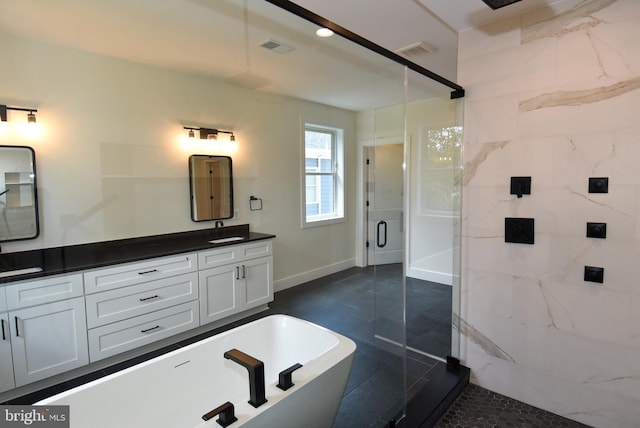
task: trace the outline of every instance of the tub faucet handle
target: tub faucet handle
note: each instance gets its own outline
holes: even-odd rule
[[[238,420],[237,419],[234,414],[234,406],[231,402],[227,402],[202,416],[203,420],[207,421],[218,415],[220,417],[215,421],[223,427],[226,427]]]
[[[304,365],[297,363],[279,373],[279,382],[276,386],[282,390],[286,390],[290,388],[294,385],[292,381],[292,372],[300,368]]]

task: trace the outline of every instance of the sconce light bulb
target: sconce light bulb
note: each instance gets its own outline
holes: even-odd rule
[[[207,139],[210,140],[217,140],[217,133],[211,133],[207,134]]]
[[[36,117],[33,111],[32,111],[28,113],[27,118],[27,122],[31,124],[32,123],[36,123]]]
[[[191,139],[194,139],[195,138],[195,134],[193,129],[189,129],[188,137]]]
[[[236,138],[235,140],[235,135],[232,133],[230,137],[230,141],[235,142]]]

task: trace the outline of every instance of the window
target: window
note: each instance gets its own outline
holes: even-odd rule
[[[445,125],[441,127],[421,128],[420,160],[419,167],[420,178],[418,182],[420,199],[419,209],[421,215],[444,217],[456,217],[460,211],[460,195],[459,180],[462,169],[459,156],[462,139],[462,127]]]
[[[304,169],[303,202],[303,227],[307,227],[336,222],[344,221],[344,200],[343,133],[341,129],[309,124],[305,124],[304,137],[303,163]]]

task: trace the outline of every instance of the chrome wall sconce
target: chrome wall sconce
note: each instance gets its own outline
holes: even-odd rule
[[[219,134],[229,134],[229,141],[235,142],[235,136],[232,131],[228,131],[216,129],[207,128],[191,127],[184,127],[185,130],[188,130],[188,138],[196,138],[196,131],[200,132],[199,133],[199,139],[208,140],[217,140]]]
[[[5,122],[7,121],[7,110],[19,111],[23,111],[28,112],[27,117],[27,123],[36,123],[36,115],[37,109],[26,108],[12,107],[5,105],[0,105],[0,121]]]

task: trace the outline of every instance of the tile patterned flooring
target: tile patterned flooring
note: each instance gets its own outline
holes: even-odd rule
[[[358,344],[350,378],[333,428],[353,428],[384,427],[400,408],[403,397],[402,370],[401,358],[396,347],[375,338],[375,334],[385,332],[392,338],[398,330],[402,300],[399,291],[401,284],[401,267],[397,265],[375,267],[376,282],[374,287],[374,268],[352,268],[278,293],[270,309],[270,313],[284,313],[311,321],[351,338]],[[438,339],[439,352],[444,356],[450,347],[450,322],[445,321],[450,310],[450,287],[434,284],[431,292],[425,287],[418,289],[419,282],[413,282],[414,290],[406,296],[413,303],[411,311],[407,309],[407,316],[415,321],[415,327],[407,332],[407,339],[416,339],[411,345],[419,347],[422,334]],[[410,396],[428,383],[437,361],[418,353],[410,352],[407,367],[407,384]],[[376,311],[381,317],[376,321]]]
[[[531,406],[472,384],[469,384],[454,403],[436,424],[435,428],[535,428],[584,428],[588,426]]]

